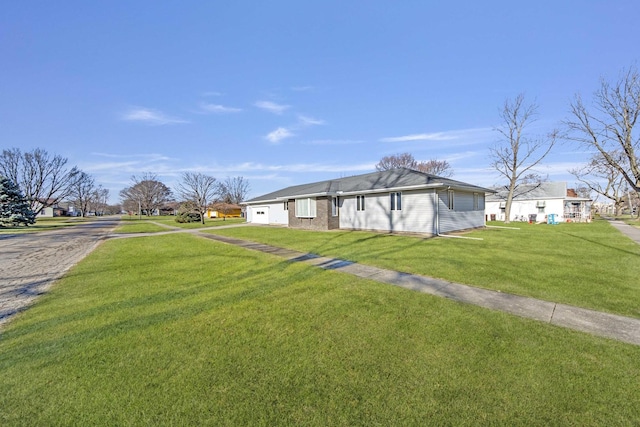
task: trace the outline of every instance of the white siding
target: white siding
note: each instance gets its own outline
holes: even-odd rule
[[[513,201],[510,214],[510,220],[515,221],[524,218],[527,222],[530,214],[537,214],[536,222],[541,222],[545,221],[545,216],[551,214],[555,214],[557,220],[562,221],[564,210],[564,199],[554,199],[524,200]],[[496,220],[501,221],[505,221],[504,209],[500,209],[501,202],[496,201],[486,202],[485,213],[490,220],[492,214],[496,215]],[[537,207],[538,202],[544,202],[545,205],[543,213]]]
[[[350,229],[373,230],[403,232],[416,232],[433,234],[435,226],[435,216],[433,198],[433,190],[421,190],[417,191],[402,191],[402,209],[393,211],[390,208],[390,193],[382,193],[365,195],[365,211],[356,211],[356,196],[341,197],[340,218],[340,228]]]
[[[474,197],[473,193],[454,191],[454,210],[448,209],[449,195],[447,191],[440,191],[438,194],[439,211],[438,215],[439,227],[439,232],[444,233],[459,230],[475,228],[484,226],[484,194],[478,194],[478,209],[473,211],[474,203]]]
[[[454,211],[473,211],[474,203],[473,193],[465,193],[455,192],[454,197]]]
[[[288,211],[284,209],[284,202],[280,201],[278,202],[266,203],[258,205],[251,205],[247,206],[247,222],[252,223],[259,223],[258,218],[254,215],[254,211],[259,210],[263,210],[268,211],[268,224],[288,225]]]
[[[51,219],[54,215],[54,211],[52,207],[46,207],[40,212],[39,216],[42,217],[51,217]]]

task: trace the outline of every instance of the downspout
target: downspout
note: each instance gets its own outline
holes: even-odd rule
[[[440,226],[439,223],[439,204],[438,199],[437,190],[438,189],[434,188],[434,202],[436,206],[436,224],[435,235],[439,235]]]

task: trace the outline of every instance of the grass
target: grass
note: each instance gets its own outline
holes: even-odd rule
[[[236,224],[245,222],[245,218],[229,218],[225,219],[215,218],[205,218],[205,223],[204,225],[199,222],[185,223],[179,223],[175,221],[176,216],[153,216],[140,218],[134,217],[123,217],[123,222],[116,232],[121,233],[150,233],[164,231],[173,228],[192,229],[196,229]]]
[[[521,223],[511,224],[519,230],[495,228],[475,231],[464,235],[479,238],[483,241],[440,238],[427,239],[416,237],[364,232],[316,232],[283,228],[247,227],[206,231],[326,256],[330,256],[405,272],[430,276],[481,287],[640,318],[640,246],[619,233],[605,221],[601,220],[586,224],[575,223],[550,226]]]
[[[37,218],[36,223],[28,226],[4,227],[0,227],[0,234],[16,234],[38,232],[47,231],[51,231],[65,227],[76,225],[81,222],[91,221],[91,218],[71,217],[58,217],[48,218]]]
[[[528,320],[300,264],[189,235],[180,234],[106,242],[72,270],[37,304],[10,323],[0,337],[0,425],[25,425],[422,425],[632,425],[640,423],[640,348]],[[378,236],[358,234],[366,246],[378,251]],[[351,234],[323,233],[340,241]],[[314,236],[309,238],[312,245],[327,245]],[[413,242],[416,249],[432,240]],[[396,247],[407,238],[394,239]]]

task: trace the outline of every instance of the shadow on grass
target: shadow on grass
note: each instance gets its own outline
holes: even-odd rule
[[[3,340],[12,340],[29,343],[22,345],[20,352],[44,361],[48,359],[48,348],[54,349],[67,344],[89,342],[96,339],[108,339],[132,332],[144,330],[155,325],[166,324],[195,317],[206,312],[260,299],[305,279],[307,275],[305,270],[290,271],[286,281],[275,280],[272,276],[276,270],[279,276],[293,265],[287,261],[283,261],[276,265],[269,263],[263,267],[243,271],[228,277],[218,279],[219,283],[181,282],[181,289],[171,289],[154,294],[150,293],[132,298],[125,297],[121,300],[102,304],[85,310],[79,310],[69,314],[45,319],[11,328],[2,335]],[[32,334],[39,335],[35,343],[24,338]],[[55,337],[57,328],[65,331]],[[100,325],[91,326],[92,322]]]
[[[567,232],[559,231],[559,234],[561,234],[575,238],[592,244],[606,248],[612,250],[630,255],[637,257],[640,257],[640,253],[627,250],[614,246],[606,244],[601,241],[596,240],[587,238],[582,236]]]

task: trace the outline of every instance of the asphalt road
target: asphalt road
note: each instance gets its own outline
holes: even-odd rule
[[[118,219],[110,218],[101,218],[94,221],[87,222],[53,231],[18,234],[0,234],[0,328],[16,314],[26,308],[40,295],[46,292],[52,283],[93,250],[118,224]]]

